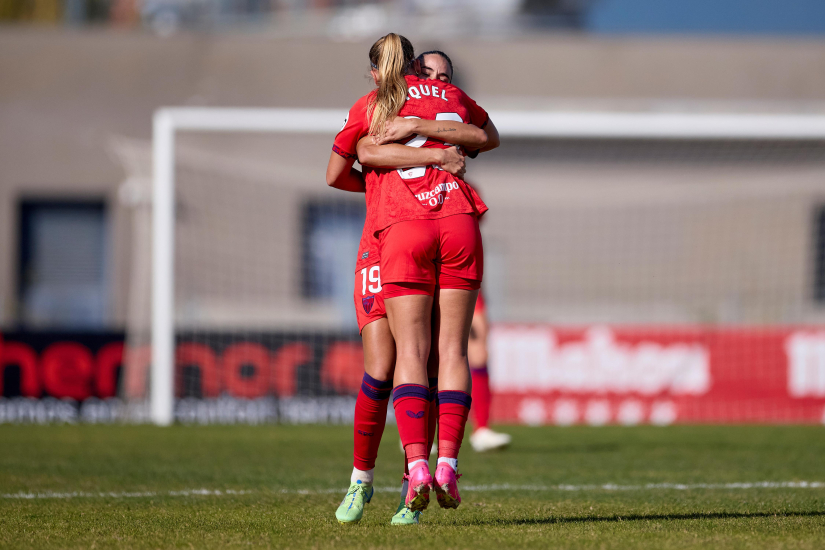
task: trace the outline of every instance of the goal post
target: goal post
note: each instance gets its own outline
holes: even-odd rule
[[[151,316],[150,411],[151,421],[158,425],[170,425],[174,420],[175,378],[175,273],[176,141],[181,132],[228,133],[264,133],[318,135],[333,137],[340,128],[346,113],[338,109],[269,109],[177,107],[160,109],[154,113],[152,143],[152,217]],[[825,115],[803,114],[577,112],[492,111],[491,115],[503,139],[514,138],[529,140],[555,139],[566,140],[666,140],[706,141],[723,140],[775,143],[780,142],[825,141]]]
[[[152,244],[153,256],[152,279],[152,324],[151,333],[152,347],[150,407],[152,421],[159,425],[170,425],[173,421],[174,391],[174,277],[175,141],[176,133],[181,131],[317,133],[334,135],[346,113],[338,110],[306,109],[182,108],[162,108],[155,112],[153,119],[153,161]]]

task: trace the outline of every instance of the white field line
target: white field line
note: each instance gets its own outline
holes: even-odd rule
[[[788,482],[765,482],[758,482],[677,484],[673,483],[654,483],[639,485],[604,484],[600,485],[517,485],[505,484],[483,485],[463,485],[460,490],[472,492],[522,491],[548,492],[553,491],[571,492],[580,491],[609,491],[702,490],[781,489],[785,488],[796,489],[825,489],[825,482],[794,481]],[[22,500],[39,499],[106,498],[124,499],[129,498],[141,498],[167,496],[227,496],[259,493],[263,494],[268,491],[191,489],[193,490],[146,492],[52,492],[30,493],[21,492],[0,495],[1,499],[18,499]],[[315,495],[345,493],[345,488],[332,488],[330,489],[283,489],[275,492],[286,494]],[[376,492],[389,493],[399,492],[400,487],[375,487]]]
[[[23,492],[0,495],[4,499],[61,499],[84,498],[113,498],[117,499],[132,498],[141,498],[163,496],[213,496],[240,495],[253,493],[253,491],[237,490],[219,490],[194,489],[190,490],[151,492],[57,492],[25,493]]]
[[[748,482],[717,484],[702,483],[694,484],[654,483],[639,485],[604,484],[600,485],[570,485],[566,484],[554,485],[538,485],[534,484],[526,485],[504,484],[482,485],[462,485],[460,490],[474,492],[521,491],[547,492],[552,491],[572,492],[581,491],[637,491],[660,490],[681,490],[724,489],[730,490],[739,489],[752,489],[765,488],[769,489],[782,488],[825,488],[825,482],[814,482],[801,481],[797,482]],[[399,488],[380,487],[375,490],[379,492],[398,492]]]

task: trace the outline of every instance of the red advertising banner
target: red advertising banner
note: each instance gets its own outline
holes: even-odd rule
[[[742,423],[825,423],[825,330],[813,328],[721,328],[687,327],[669,328],[593,326],[573,329],[542,325],[494,325],[490,337],[490,380],[494,395],[492,413],[494,421],[534,424],[600,424]]]
[[[363,351],[359,337],[351,334],[313,333],[298,334],[264,333],[239,337],[229,332],[209,334],[208,343],[196,341],[185,335],[180,336],[175,349],[175,381],[176,397],[255,399],[269,396],[288,397],[299,395],[357,395],[363,375]],[[146,398],[151,355],[149,345],[131,349],[133,364],[127,373],[123,369],[126,350],[123,333],[78,333],[14,332],[0,335],[0,397],[52,398],[82,401],[91,398],[105,399],[120,396],[138,400]],[[197,371],[196,382],[187,385],[185,378]]]
[[[706,423],[825,423],[825,328],[807,327],[726,328],[688,327],[559,327],[547,325],[499,324],[492,327],[489,343],[490,380],[493,392],[492,417],[496,422],[568,425]],[[357,336],[327,333],[236,335],[215,333],[206,345],[181,336],[176,352],[176,392],[183,420],[204,409],[203,418],[219,415],[221,421],[249,421],[256,414],[265,420],[299,417],[304,421],[342,420],[352,412],[350,398],[358,392],[363,371],[363,352]],[[111,419],[118,411],[95,410],[123,393],[137,400],[144,398],[149,364],[149,349],[138,349],[138,368],[123,372],[123,334],[5,333],[0,343],[0,422],[30,417],[40,419]],[[251,411],[259,400],[278,399],[278,411]],[[195,385],[183,383],[196,370]]]

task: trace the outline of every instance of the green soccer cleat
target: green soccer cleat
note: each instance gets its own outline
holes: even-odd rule
[[[396,514],[392,517],[391,524],[394,525],[411,525],[420,523],[421,511],[413,511],[405,505],[404,501],[402,499],[397,509]]]
[[[336,517],[340,524],[353,524],[357,523],[362,519],[363,513],[364,505],[370,502],[374,492],[372,485],[363,484],[360,480],[351,484],[346,495],[336,511]]]

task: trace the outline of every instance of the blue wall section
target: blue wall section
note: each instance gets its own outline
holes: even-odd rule
[[[594,32],[619,33],[692,33],[757,34],[796,35],[825,35],[825,0],[596,0],[585,15],[585,29]]]

